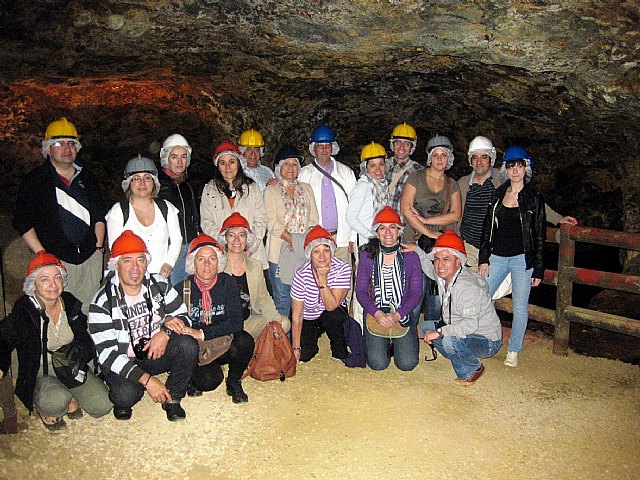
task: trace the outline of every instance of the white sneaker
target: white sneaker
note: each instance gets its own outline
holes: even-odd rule
[[[517,367],[518,363],[518,352],[513,352],[509,351],[504,361],[504,365],[510,367]]]

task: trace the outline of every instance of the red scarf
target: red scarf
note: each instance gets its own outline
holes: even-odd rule
[[[208,284],[204,282],[195,274],[194,280],[201,293],[202,300],[201,301],[201,322],[206,324],[210,324],[211,319],[212,315],[212,304],[210,292],[217,282],[218,276],[217,276]]]

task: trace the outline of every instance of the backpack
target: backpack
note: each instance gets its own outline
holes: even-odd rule
[[[253,355],[242,378],[244,378],[249,375],[256,380],[265,381],[279,379],[283,381],[288,377],[295,377],[297,363],[293,349],[282,327],[279,323],[272,321],[267,324],[256,341]]]
[[[363,339],[363,333],[359,323],[354,318],[347,314],[347,318],[344,324],[344,334],[347,345],[352,355],[345,360],[345,366],[352,368],[366,368],[366,356]]]
[[[165,222],[167,221],[168,211],[168,206],[165,200],[154,198],[154,201],[160,210]],[[126,199],[119,202],[123,215],[123,226],[127,223],[129,216],[129,203]]]

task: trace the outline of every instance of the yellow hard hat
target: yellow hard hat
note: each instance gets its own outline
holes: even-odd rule
[[[249,129],[242,133],[239,139],[239,146],[246,147],[264,147],[264,141],[262,136],[257,130],[253,129]]]
[[[383,146],[379,144],[372,141],[371,143],[363,147],[361,151],[361,157],[360,155],[361,162],[367,161],[371,159],[378,158],[387,158],[386,151]]]
[[[69,122],[65,117],[61,117],[61,118],[50,123],[47,128],[45,134],[45,141],[47,140],[59,138],[72,138],[78,140],[79,138],[76,128],[73,123]]]
[[[407,139],[415,142],[417,139],[417,135],[415,129],[410,125],[405,122],[396,126],[393,130],[391,136],[391,140],[398,139]]]

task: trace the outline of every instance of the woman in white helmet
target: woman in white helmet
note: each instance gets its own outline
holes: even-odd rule
[[[192,188],[188,181],[187,170],[190,164],[192,149],[185,137],[179,134],[173,134],[166,138],[160,151],[160,157],[161,169],[158,174],[160,185],[159,198],[169,201],[178,209],[179,224],[182,237],[182,243],[180,253],[171,274],[171,283],[176,285],[187,277],[185,270],[185,261],[189,244],[200,232],[200,220],[196,197]]]

